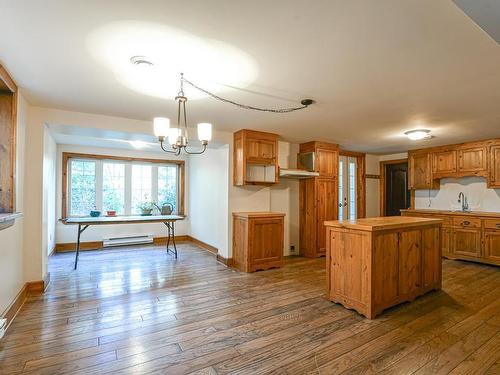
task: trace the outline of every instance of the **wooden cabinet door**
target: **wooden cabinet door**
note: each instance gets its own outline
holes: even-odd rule
[[[337,176],[338,162],[338,152],[333,150],[316,149],[316,165],[315,169],[320,175],[320,177],[326,177],[333,178]]]
[[[484,236],[484,258],[489,260],[495,262],[500,265],[500,231],[485,231]]]
[[[249,260],[252,265],[259,263],[266,263],[274,261],[280,261],[283,256],[283,219],[252,219],[250,223],[248,253]]]
[[[276,157],[276,142],[272,141],[264,140],[251,139],[247,139],[246,144],[246,154],[247,160],[261,161],[266,162],[272,162]]]
[[[316,183],[314,178],[300,180],[299,198],[300,220],[300,231],[299,235],[300,239],[300,252],[302,256],[311,257],[315,257],[316,249],[317,220],[316,217],[316,197],[315,189]]]
[[[451,252],[451,228],[447,227],[442,227],[441,232],[441,243],[442,255],[446,257],[446,256],[450,256]]]
[[[458,150],[458,172],[478,172],[485,171],[486,169],[487,154],[486,147],[475,147],[473,148],[466,148]]]
[[[441,283],[441,251],[437,251],[442,245],[441,237],[442,229],[435,228],[422,229],[422,260],[423,266],[422,275],[424,292],[437,287],[440,287]]]
[[[326,179],[316,178],[316,204],[317,226],[317,255],[324,255],[326,252],[326,228],[324,225],[324,221],[337,219],[337,184],[335,179]]]
[[[472,257],[476,258],[481,256],[481,234],[480,229],[458,228],[454,228],[452,231],[452,253],[459,256]]]
[[[433,175],[439,175],[443,176],[450,175],[457,172],[457,152],[454,150],[447,151],[433,152],[433,159],[432,163],[433,167]]]
[[[422,251],[421,230],[410,230],[399,233],[399,295],[403,298],[419,294],[422,287]]]
[[[489,171],[490,169],[489,178],[489,187],[500,188],[500,145],[495,145],[491,147],[489,155]]]
[[[431,167],[430,154],[426,153],[417,153],[415,154],[410,154],[409,161],[409,188],[414,189],[425,189],[430,187],[432,178]]]

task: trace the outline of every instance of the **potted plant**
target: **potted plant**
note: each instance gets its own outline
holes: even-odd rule
[[[149,201],[144,201],[140,203],[139,203],[137,207],[141,212],[141,216],[148,216],[152,215],[152,212],[155,207],[154,203]]]

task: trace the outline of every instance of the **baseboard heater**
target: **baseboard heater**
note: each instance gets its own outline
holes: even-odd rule
[[[153,243],[153,234],[148,234],[146,235],[139,235],[125,236],[105,238],[103,240],[103,247],[121,246],[138,244],[142,244]]]

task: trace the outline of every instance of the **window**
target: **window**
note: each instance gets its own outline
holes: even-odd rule
[[[357,216],[357,207],[358,189],[356,181],[357,181],[357,157],[350,157],[341,155],[339,159],[338,185],[338,193],[339,205],[338,216],[339,220],[354,220]]]
[[[96,170],[94,161],[82,160],[73,160],[71,164],[70,175],[70,203],[71,210],[70,211],[71,216],[82,216],[87,215],[90,211],[96,207],[96,177],[95,172]]]
[[[140,210],[137,206],[142,202],[147,201],[151,201],[152,199],[152,169],[151,165],[141,165],[134,164],[132,167],[132,193],[131,208],[133,214],[140,214]],[[155,202],[158,199],[153,199]]]
[[[111,162],[103,161],[103,211],[114,210],[117,215],[123,215],[125,212],[125,163]]]
[[[145,201],[157,203],[160,207],[166,203],[172,204],[174,213],[183,214],[184,185],[182,180],[184,175],[184,161],[151,160],[80,154],[63,153],[63,217],[72,216],[88,216],[91,210],[96,209],[104,213],[110,210],[116,211],[117,215],[135,215],[140,214],[139,204]]]

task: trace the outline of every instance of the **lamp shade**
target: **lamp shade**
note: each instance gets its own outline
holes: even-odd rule
[[[177,143],[178,138],[181,134],[181,129],[177,128],[170,128],[168,132],[168,138],[169,144],[174,145]]]
[[[198,137],[200,141],[210,141],[212,138],[212,124],[208,123],[199,123],[198,126]]]
[[[168,118],[160,117],[155,117],[154,120],[154,133],[156,137],[167,137],[169,133],[170,121]]]

